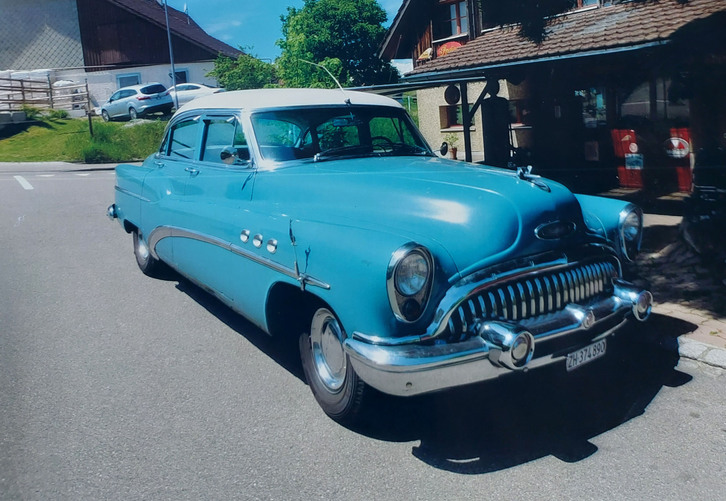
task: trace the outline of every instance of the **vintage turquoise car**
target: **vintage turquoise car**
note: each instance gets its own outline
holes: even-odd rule
[[[139,165],[119,165],[116,170],[115,203],[107,210],[132,236],[136,261],[143,272],[152,276],[165,264],[205,289],[271,335],[298,344],[306,379],[321,408],[335,420],[355,420],[373,388],[397,396],[417,395],[496,378],[505,374],[556,364],[569,371],[606,354],[608,338],[630,319],[645,320],[651,311],[652,295],[622,280],[622,263],[632,261],[641,246],[642,211],[629,203],[573,194],[561,185],[521,169],[514,171],[443,159],[432,151],[398,102],[375,94],[340,90],[276,89],[232,92],[203,97],[181,108],[169,122],[160,149]]]

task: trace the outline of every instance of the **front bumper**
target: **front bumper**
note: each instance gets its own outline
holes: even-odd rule
[[[368,384],[385,393],[400,396],[416,395],[493,379],[520,370],[529,370],[565,360],[568,354],[593,342],[611,336],[631,317],[644,321],[651,311],[652,297],[649,291],[639,290],[630,284],[617,280],[611,296],[594,300],[586,305],[569,304],[560,311],[518,321],[483,321],[474,327],[478,335],[464,341],[438,344],[412,338],[388,340],[356,333],[343,344],[357,374]]]

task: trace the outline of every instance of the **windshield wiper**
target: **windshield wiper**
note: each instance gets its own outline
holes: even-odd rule
[[[369,146],[361,145],[348,145],[350,146],[345,146],[327,149],[318,153],[314,156],[314,161],[321,161],[331,158],[329,157],[360,156],[368,156],[373,152]]]
[[[433,155],[427,148],[417,145],[408,144],[404,143],[394,143],[392,155],[416,155],[431,156]]]

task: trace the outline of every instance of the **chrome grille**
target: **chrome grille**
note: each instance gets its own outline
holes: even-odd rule
[[[491,285],[480,288],[458,305],[450,317],[444,337],[449,341],[461,341],[471,336],[474,324],[481,320],[490,320],[517,321],[562,310],[569,303],[584,303],[604,293],[612,293],[612,279],[617,277],[618,273],[615,264],[609,261],[595,261],[575,264],[507,279],[496,280]]]

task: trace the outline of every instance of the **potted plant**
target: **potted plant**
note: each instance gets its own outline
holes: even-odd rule
[[[452,159],[457,159],[457,146],[459,138],[457,134],[453,133],[449,133],[444,136],[444,140],[449,146],[449,151]]]

